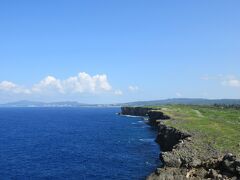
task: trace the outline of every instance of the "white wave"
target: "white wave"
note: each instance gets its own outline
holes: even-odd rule
[[[121,116],[134,118],[141,118],[141,116],[137,116],[129,115],[122,115],[121,113]]]

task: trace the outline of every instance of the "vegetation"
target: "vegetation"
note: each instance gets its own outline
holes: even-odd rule
[[[238,156],[240,156],[240,109],[236,106],[224,106],[220,105],[210,106],[185,105],[163,105],[156,108],[161,108],[161,111],[170,116],[172,120],[164,122],[168,125],[176,128],[180,130],[189,132],[194,135],[196,139],[202,142],[207,143],[223,153],[230,152],[234,153]]]
[[[216,104],[227,105],[240,105],[240,99],[211,99],[187,98],[175,98],[173,99],[169,99],[150,101],[143,101],[126,103],[122,104],[118,104],[118,105],[123,106],[156,106],[172,104],[173,105],[179,104],[186,105],[212,105]]]

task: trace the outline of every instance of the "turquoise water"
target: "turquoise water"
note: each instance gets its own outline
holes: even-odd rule
[[[127,179],[143,179],[156,168],[159,163],[158,157],[159,151],[159,146],[153,141],[157,134],[151,127],[145,124],[141,118],[122,117],[115,114],[121,110],[118,108],[0,108],[0,179],[60,179],[84,180]]]

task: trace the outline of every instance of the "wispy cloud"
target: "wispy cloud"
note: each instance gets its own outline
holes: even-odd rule
[[[225,76],[221,74],[215,75],[210,75],[206,74],[202,76],[201,79],[206,81],[211,80],[219,80],[225,78]]]
[[[222,85],[231,87],[235,87],[239,88],[240,86],[240,79],[239,79],[235,77],[230,77],[226,78],[226,79],[222,81]]]
[[[128,87],[129,91],[134,92],[135,92],[139,90],[139,88],[140,87],[131,85]]]
[[[119,96],[123,95],[123,92],[120,90],[115,90],[114,93],[115,95]]]
[[[200,79],[208,81],[210,80],[214,80],[220,82],[221,85],[231,87],[239,88],[240,86],[240,79],[238,78],[236,77],[238,76],[232,75],[223,75],[219,74],[221,75],[213,76],[205,75]]]
[[[70,77],[66,79],[57,79],[56,77],[52,76],[48,76],[44,78],[44,79],[28,88],[23,86],[24,85],[18,85],[12,82],[8,81],[4,81],[0,82],[0,91],[7,92],[7,93],[24,94],[49,94],[53,93],[66,94],[79,93],[77,94],[85,93],[89,93],[96,94],[108,92],[116,92],[113,94],[119,95],[123,93],[119,90],[113,90],[113,89],[108,80],[108,78],[106,74],[92,76],[84,72],[80,72],[78,75]]]
[[[180,98],[181,96],[182,98],[182,93],[178,92],[176,92],[176,96]]]

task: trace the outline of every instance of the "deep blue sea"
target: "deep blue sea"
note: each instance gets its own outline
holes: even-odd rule
[[[156,168],[159,163],[158,157],[159,151],[159,146],[153,141],[157,134],[151,127],[144,123],[143,119],[127,117],[116,115],[120,110],[119,108],[0,108],[0,180],[6,180],[11,179],[15,180],[42,179],[52,179],[56,180],[60,179],[79,180],[106,180],[110,179],[117,180],[134,180],[143,179]]]

